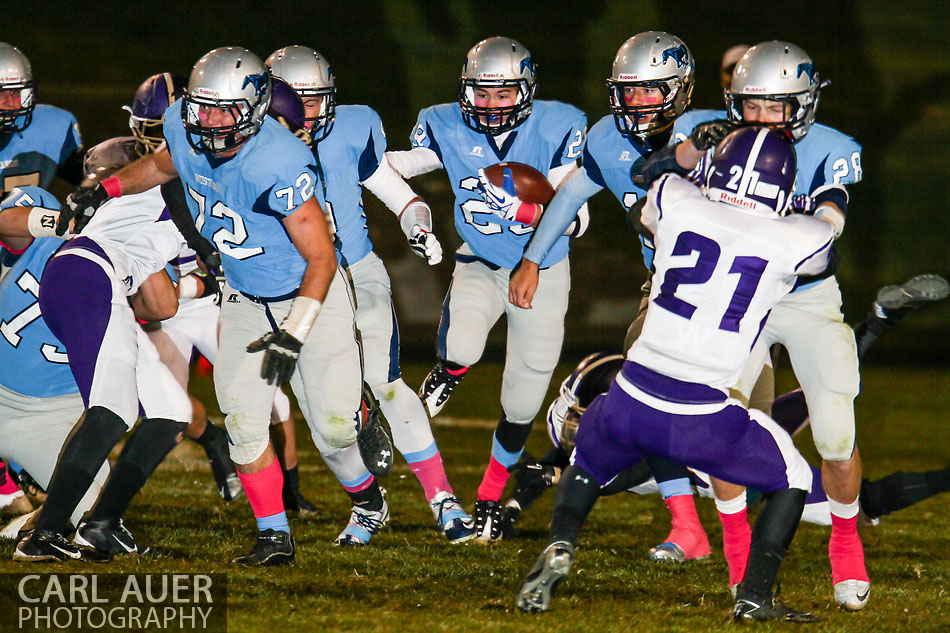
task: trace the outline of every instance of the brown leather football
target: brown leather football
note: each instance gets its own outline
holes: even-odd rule
[[[505,169],[510,169],[516,194],[522,202],[546,205],[551,201],[555,192],[545,175],[536,169],[526,164],[515,162],[502,162],[484,168],[485,175],[491,183],[499,187],[503,186]]]

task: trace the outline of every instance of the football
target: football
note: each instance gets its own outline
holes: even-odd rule
[[[516,194],[522,202],[546,205],[550,202],[555,193],[554,189],[543,173],[528,165],[516,162],[501,162],[485,168],[484,173],[490,182],[499,187],[503,185],[505,169],[510,169],[514,184]]]

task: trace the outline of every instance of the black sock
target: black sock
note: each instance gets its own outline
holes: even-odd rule
[[[746,573],[737,597],[760,605],[767,603],[771,596],[781,562],[791,542],[799,523],[807,495],[806,491],[798,489],[788,489],[771,492],[765,496],[766,501],[752,529],[750,554]]]
[[[600,484],[588,473],[575,465],[571,465],[563,472],[558,486],[554,509],[549,536],[549,544],[555,542],[562,541],[574,544],[582,527],[600,494]]]
[[[114,412],[96,405],[87,411],[85,419],[81,422],[63,447],[56,469],[47,488],[48,496],[36,522],[36,530],[50,529],[61,533],[65,530],[69,517],[88,489],[111,450],[129,428]]]
[[[532,428],[533,423],[523,424],[515,424],[511,422],[503,415],[496,428],[494,436],[505,451],[512,453],[517,453],[522,451]]]
[[[374,480],[371,486],[359,492],[347,492],[352,501],[353,505],[357,506],[365,510],[374,511],[379,511],[383,505],[383,498],[377,482]]]
[[[210,420],[207,420],[205,428],[201,436],[193,440],[207,449],[210,446],[224,437],[226,443],[226,432],[222,429],[213,424]]]
[[[906,508],[939,493],[950,490],[950,468],[920,473],[916,472],[897,472],[875,481],[863,480],[861,488],[861,509],[872,519]]]
[[[188,424],[164,419],[144,419],[138,429],[126,443],[116,462],[114,469],[95,506],[90,514],[92,519],[120,518],[137,492],[142,488],[157,466],[177,444],[179,434],[184,432]]]
[[[299,473],[298,466],[292,467],[294,468],[284,470],[284,477],[285,485],[295,494],[299,492]]]
[[[658,457],[649,457],[645,459],[650,468],[657,483],[675,480],[685,478],[689,479],[689,472],[684,466],[675,463],[667,459]]]
[[[631,488],[642,484],[649,480],[653,472],[646,460],[642,460],[620,473],[604,486],[601,488],[600,495],[607,496],[627,491]]]
[[[873,308],[868,314],[865,320],[856,327],[854,329],[857,347],[857,353],[859,360],[863,358],[869,348],[880,335],[890,327],[898,322],[904,315],[902,315],[891,323],[888,320],[877,315]]]

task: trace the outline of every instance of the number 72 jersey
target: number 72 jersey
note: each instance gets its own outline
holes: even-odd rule
[[[271,117],[266,117],[260,131],[242,145],[238,153],[231,158],[221,159],[198,153],[191,148],[181,121],[182,100],[178,100],[166,110],[164,132],[171,157],[182,183],[197,229],[219,249],[230,287],[260,297],[279,297],[299,288],[306,264],[291,241],[282,224],[283,219],[315,195],[322,206],[324,202],[316,171],[316,164],[308,147]]]
[[[733,386],[773,306],[794,287],[797,276],[814,274],[825,268],[834,238],[834,227],[818,219],[797,214],[785,217],[758,215],[707,199],[698,187],[680,176],[668,175],[652,184],[642,215],[643,222],[654,234],[656,270],[643,332],[628,354],[628,358],[664,375],[687,382],[704,384],[724,389]]]

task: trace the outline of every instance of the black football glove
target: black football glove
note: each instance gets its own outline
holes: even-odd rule
[[[560,469],[550,464],[546,464],[536,461],[528,455],[525,459],[507,468],[508,472],[514,474],[516,480],[517,488],[536,488],[545,489],[554,486],[560,478]]]
[[[271,384],[281,385],[289,381],[295,370],[298,357],[303,343],[284,330],[280,330],[276,332],[271,331],[248,345],[247,352],[252,353],[264,351],[265,355],[262,364],[261,377]]]
[[[690,135],[689,140],[698,151],[706,151],[717,146],[729,133],[736,129],[736,124],[724,119],[720,119],[699,124],[695,127]]]
[[[62,208],[56,230],[58,236],[64,235],[68,230],[70,220],[75,219],[73,234],[79,234],[102,204],[109,199],[109,195],[100,183],[92,187],[80,187],[68,195]]]

